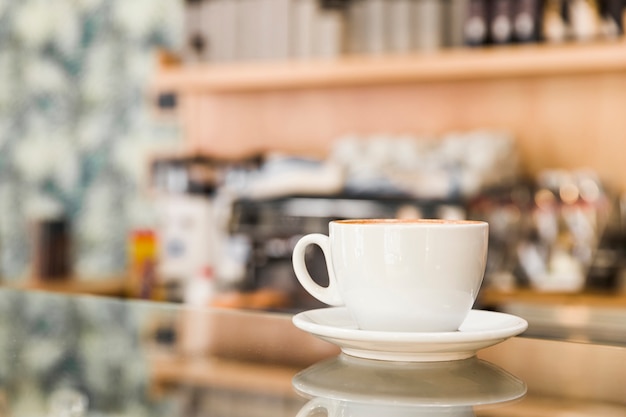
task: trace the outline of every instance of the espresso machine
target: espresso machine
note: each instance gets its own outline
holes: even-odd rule
[[[465,218],[465,208],[461,201],[450,201],[418,200],[408,197],[388,197],[355,195],[334,195],[332,196],[293,196],[263,200],[241,199],[234,201],[230,229],[231,235],[245,235],[248,239],[250,247],[246,277],[241,287],[242,291],[252,291],[264,288],[279,289],[288,293],[290,301],[289,309],[294,312],[324,306],[320,302],[308,294],[297,281],[292,267],[291,256],[294,247],[299,238],[308,233],[319,233],[328,234],[328,223],[333,220],[349,218],[383,218],[432,217]],[[327,267],[321,249],[311,246],[306,260],[308,268],[320,285],[328,285]]]

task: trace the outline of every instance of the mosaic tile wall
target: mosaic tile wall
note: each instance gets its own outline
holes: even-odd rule
[[[71,220],[75,272],[84,276],[97,277],[119,273],[126,267],[125,241],[128,229],[145,221],[150,205],[141,192],[142,175],[145,171],[145,155],[157,146],[166,146],[178,137],[176,127],[162,125],[153,118],[146,103],[146,89],[156,63],[156,51],[161,47],[177,47],[182,37],[182,9],[179,0],[0,0],[0,277],[6,280],[23,278],[28,272],[32,246],[28,231],[33,220],[41,216],[62,215]]]
[[[27,416],[70,417],[122,416],[144,417],[176,416],[183,414],[175,390],[156,396],[151,389],[150,354],[156,342],[147,338],[146,331],[157,320],[176,320],[175,310],[164,308],[152,303],[132,304],[116,299],[77,297],[66,297],[44,292],[3,291],[0,301],[0,389],[4,398],[0,407],[2,414],[16,417]],[[64,407],[57,412],[54,398],[62,395]],[[72,411],[67,410],[68,403],[72,405]]]

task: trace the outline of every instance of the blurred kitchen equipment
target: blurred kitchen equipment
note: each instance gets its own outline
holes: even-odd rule
[[[32,228],[33,236],[33,268],[32,273],[35,279],[44,281],[70,279],[72,271],[71,240],[71,228],[70,221],[66,218],[62,216],[53,218],[42,218],[35,220]]]
[[[585,170],[547,170],[540,173],[532,183],[518,186],[501,194],[484,195],[473,202],[469,215],[490,222],[491,242],[485,285],[502,290],[511,290],[518,286],[528,286],[539,291],[575,292],[583,290],[613,290],[617,284],[621,255],[624,249],[620,205],[593,172]]]
[[[407,195],[388,196],[339,194],[326,196],[292,196],[272,199],[254,200],[242,198],[234,202],[230,232],[234,235],[244,235],[248,237],[251,250],[247,263],[247,272],[245,280],[241,285],[241,290],[250,291],[262,288],[271,288],[280,289],[290,295],[292,310],[299,311],[324,305],[303,290],[296,280],[291,263],[291,257],[294,245],[302,235],[310,233],[328,233],[328,224],[331,220],[354,217],[366,218],[433,217],[464,218],[466,212],[463,201],[457,200],[419,200]],[[322,252],[316,248],[312,248],[307,255],[308,269],[321,285],[326,285],[328,278]]]
[[[488,222],[490,231],[488,260],[483,286],[495,288],[506,291],[514,288],[520,285],[518,269],[519,263],[516,251],[519,244],[526,239],[530,228],[528,215],[531,207],[532,185],[521,181],[513,186],[489,191],[482,194],[471,201],[469,210],[471,218],[480,219]]]
[[[506,132],[482,130],[463,132],[450,132],[438,137],[421,137],[408,134],[402,135],[378,134],[366,136],[356,135],[346,135],[338,138],[331,152],[330,159],[345,169],[345,189],[353,194],[378,195],[403,195],[425,200],[467,199],[489,189],[504,187],[515,183],[519,176],[517,151],[513,135]]]
[[[159,159],[152,165],[152,174],[153,184],[157,194],[155,198],[157,206],[158,218],[157,232],[158,238],[158,278],[166,289],[166,298],[181,301],[187,280],[203,268],[214,265],[217,249],[216,228],[212,201],[217,183],[217,169],[210,159],[198,157]]]
[[[520,249],[520,256],[533,286],[539,289],[552,290],[579,291],[585,286],[587,273],[593,262],[608,220],[611,208],[607,191],[593,172],[581,170],[577,171],[567,171],[556,170],[543,172],[538,179],[538,187],[534,195],[535,207],[532,214],[535,238],[528,246]],[[534,252],[539,254],[544,261],[544,265],[531,272],[531,258],[524,259]]]

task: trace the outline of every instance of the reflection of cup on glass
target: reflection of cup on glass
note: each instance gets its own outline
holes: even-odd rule
[[[394,405],[390,404],[371,404],[355,402],[332,400],[325,398],[318,397],[311,400],[301,408],[296,417],[306,417],[319,415],[318,412],[323,410],[322,415],[326,415],[329,417],[377,417],[381,416],[390,417],[473,417],[475,416],[472,406],[452,407],[422,406]]]
[[[61,388],[52,392],[49,399],[49,417],[81,417],[86,414],[88,407],[88,400],[85,394],[73,388]]]
[[[496,365],[475,357],[456,361],[410,363],[404,362],[389,362],[357,358],[342,354],[313,365],[294,376],[292,384],[297,393],[311,400],[299,411],[298,417],[312,416],[325,409],[328,416],[392,416],[396,417],[413,416],[444,416],[467,417],[474,416],[475,407],[506,403],[522,398],[527,390],[526,383]]]
[[[53,218],[51,219],[41,219],[36,221],[33,226],[33,275],[36,279],[47,280],[56,280],[69,278],[71,274],[71,233],[69,220],[62,218]]]
[[[343,220],[330,222],[329,235],[317,234],[306,235],[296,244],[293,254],[293,265],[297,278],[306,290],[321,301],[335,306],[344,304],[362,330],[423,332],[438,331],[457,331],[471,309],[482,283],[487,257],[488,223],[478,221],[369,219],[365,220]],[[323,250],[329,273],[329,284],[326,288],[318,285],[308,272],[304,261],[306,248],[314,243]]]

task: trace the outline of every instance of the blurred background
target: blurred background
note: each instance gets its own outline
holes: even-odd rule
[[[295,413],[302,403],[291,397],[287,403],[242,391],[241,386],[274,389],[256,368],[246,372],[214,361],[208,354],[248,356],[303,365],[305,351],[330,353],[296,332],[284,316],[251,315],[258,310],[291,313],[322,306],[297,285],[289,257],[297,239],[308,232],[327,233],[330,219],[371,217],[479,219],[490,223],[490,250],[485,280],[475,307],[515,313],[529,320],[528,336],[626,344],[626,163],[626,57],[625,0],[0,0],[0,284],[6,289],[0,292],[0,415],[10,408],[13,415],[67,415],[68,404],[81,416],[89,406],[105,415],[197,415],[210,406],[248,416],[259,410]],[[321,254],[311,249],[307,266],[322,284],[328,278]],[[207,392],[188,386],[190,380],[212,385],[224,373],[234,386]],[[184,386],[172,396],[160,397],[171,384]],[[55,292],[108,297],[61,297]],[[191,366],[181,366],[189,358],[200,359]],[[290,372],[284,390],[291,393]],[[227,308],[203,311],[207,305]],[[227,315],[235,308],[246,314]]]
[[[0,278],[5,286],[194,304],[295,312],[320,305],[300,289],[291,270],[290,254],[296,240],[305,233],[326,232],[330,219],[360,217],[487,219],[491,228],[489,264],[478,307],[503,309],[535,305],[526,316],[570,302],[612,308],[626,306],[624,265],[626,165],[622,161],[626,123],[621,111],[626,95],[626,46],[623,33],[624,4],[623,0],[157,0],[125,2],[120,0],[0,1]],[[311,251],[309,266],[323,283],[327,274],[319,252]]]

